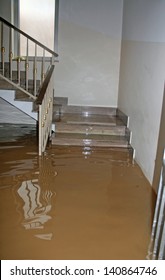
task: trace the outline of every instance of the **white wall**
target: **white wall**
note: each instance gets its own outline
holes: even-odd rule
[[[55,96],[67,96],[69,100],[69,104],[76,105],[105,106],[116,107],[117,105],[119,74],[121,43],[122,21],[122,14],[123,0],[68,0],[60,0],[59,21],[59,45],[58,49],[59,57],[59,62],[56,68],[56,75]]]
[[[0,0],[0,16],[4,18],[5,19],[10,22],[11,20],[11,0]]]
[[[20,0],[20,26],[19,28],[41,43],[47,47],[52,50],[54,49],[54,28],[55,6],[55,0],[27,0]],[[21,38],[21,55],[25,55],[26,53],[26,45],[27,41],[26,38]],[[29,42],[29,55],[34,56],[35,54],[35,47],[34,43]],[[42,56],[44,51],[40,48],[37,49],[37,54],[38,56]],[[50,53],[46,55],[50,56]]]
[[[136,151],[136,160],[141,167],[148,180],[152,183],[155,164],[156,153],[160,121],[164,87],[165,73],[165,18],[164,14],[165,8],[165,0],[124,0],[123,25],[123,37],[121,57],[120,80],[118,102],[118,107],[130,117],[130,128],[133,133],[132,144]]]

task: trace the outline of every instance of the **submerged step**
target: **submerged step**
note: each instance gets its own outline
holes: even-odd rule
[[[109,115],[99,115],[93,114],[89,115],[83,114],[75,114],[77,113],[72,114],[68,113],[64,114],[61,114],[60,111],[57,115],[57,112],[54,112],[53,117],[53,122],[57,123],[76,124],[83,125],[81,124],[92,125],[105,125],[109,126],[124,125],[123,123],[118,117]]]
[[[133,150],[130,146],[129,148],[112,147],[86,146],[70,146],[64,145],[66,146],[60,145],[56,145],[58,146],[53,146],[53,150],[56,156],[56,159],[60,160],[60,164],[62,159],[63,162],[63,155],[65,159],[65,162],[74,156],[75,152],[76,154],[78,151],[82,158],[93,160],[95,162],[102,162],[102,163],[107,161],[110,163],[114,162],[117,163],[117,162],[122,163],[128,163],[128,164],[133,162]],[[104,152],[104,157],[102,156],[103,154]]]
[[[89,135],[85,134],[67,133],[68,134],[62,133],[54,133],[52,139],[52,145],[61,145],[80,146],[91,146],[110,147],[125,147],[125,148],[129,147],[129,145],[127,139],[123,136],[119,136],[99,135]]]
[[[81,124],[77,123],[56,123],[56,133],[76,133],[89,135],[94,134],[100,135],[98,134],[105,135],[118,135],[123,136],[126,134],[126,130],[125,126],[117,126],[111,125],[113,126],[108,125],[104,125],[92,124],[85,123]]]
[[[74,146],[104,147],[117,147],[126,148],[130,147],[129,144],[130,134],[129,130],[123,122],[118,116],[114,115],[108,114],[108,111],[102,109],[102,110],[98,115],[93,108],[92,114],[86,107],[86,110],[78,112],[79,108],[74,108],[76,111],[71,113],[72,109],[71,107],[69,112],[63,113],[60,107],[58,112],[54,111],[53,117],[53,121],[55,124],[55,134],[53,135],[52,142],[53,145]]]

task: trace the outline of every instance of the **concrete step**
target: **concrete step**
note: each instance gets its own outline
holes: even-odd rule
[[[55,127],[56,133],[65,133],[67,134],[72,132],[73,133],[90,135],[92,134],[99,135],[114,135],[125,136],[126,134],[126,127],[124,126],[119,126],[111,125],[113,126],[107,125],[90,124],[84,123],[86,124],[82,124],[74,123],[76,124],[66,123],[56,123]]]
[[[109,126],[124,125],[122,121],[117,117],[115,115],[101,114],[89,114],[81,113],[83,114],[76,113],[72,113],[56,114],[56,112],[54,112],[53,115],[53,122],[57,124],[61,123],[66,124],[70,124],[75,125],[73,124],[86,125],[98,125],[103,126],[101,125]]]
[[[8,82],[0,78],[0,89],[3,90],[9,90],[16,91],[18,95],[19,94],[22,94],[22,91],[18,89],[15,89],[17,88],[13,85],[12,85]]]
[[[62,106],[61,111],[57,112],[55,109],[53,116],[53,121],[55,124],[55,133],[52,138],[52,145],[77,146],[102,147],[113,147],[130,148],[130,132],[126,125],[120,117],[116,115],[117,111],[115,108],[108,108],[76,106]]]
[[[105,114],[111,116],[115,116],[116,114],[116,108],[110,107],[103,107],[85,106],[80,106],[68,105],[60,103],[59,103],[55,101],[54,104],[58,104],[57,105],[61,104],[61,112],[59,113],[66,114],[71,114],[88,115],[103,115]]]
[[[58,145],[53,147],[53,150],[56,156],[57,159],[58,157],[59,164],[63,164],[63,160],[65,165],[67,159],[74,158],[74,153],[78,151],[79,149],[80,153],[80,154],[83,158],[92,160],[102,162],[108,161],[109,163],[115,161],[113,162],[118,162],[122,163],[123,162],[132,163],[133,154],[133,150],[130,146],[130,148],[110,147],[96,147],[76,146],[63,146]],[[104,158],[102,157],[103,153],[104,149],[105,150],[104,154]]]
[[[80,146],[86,146],[93,147],[91,146],[98,147],[96,146],[103,147],[117,147],[126,148],[130,147],[130,146],[127,139],[123,136],[105,135],[99,135],[93,134],[89,135],[76,133],[54,133],[52,137],[52,145],[61,145]]]

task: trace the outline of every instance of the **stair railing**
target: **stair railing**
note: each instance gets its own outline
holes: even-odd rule
[[[52,122],[54,85],[53,75],[54,71],[55,59],[58,55],[53,51],[48,48],[21,30],[11,24],[4,19],[0,17],[0,49],[1,53],[0,58],[0,78],[6,81],[16,88],[20,90],[33,100],[39,107],[38,111],[39,143],[39,155],[41,155],[45,150],[48,139],[51,133]],[[25,45],[25,52],[22,56],[20,42],[24,41]],[[34,49],[34,55],[30,56],[29,53],[31,50],[29,46]],[[31,78],[32,84],[33,82],[32,88],[29,82]],[[38,56],[39,53],[43,55]]]
[[[45,150],[49,136],[51,136],[52,124],[53,105],[54,85],[54,65],[52,65],[46,76],[42,86],[39,92],[38,99],[37,97],[36,104],[39,105],[39,119],[38,123],[39,127],[39,155],[41,156],[42,154]]]
[[[0,49],[1,53],[0,58],[0,68],[1,70],[0,77],[5,80],[8,80],[8,82],[24,92],[28,96],[35,100],[37,95],[38,95],[37,91],[39,87],[43,83],[45,75],[50,65],[52,65],[55,63],[55,59],[58,55],[53,51],[48,48],[30,36],[7,21],[0,16]],[[25,45],[23,51],[21,46],[21,42]],[[33,85],[28,84],[30,80],[33,81]],[[32,55],[29,54],[31,50]],[[48,55],[45,57],[45,53]]]
[[[148,254],[147,258],[149,259],[156,260],[165,260],[165,149],[164,151],[163,160],[161,172],[159,185],[155,210],[152,228],[150,244],[149,245]]]

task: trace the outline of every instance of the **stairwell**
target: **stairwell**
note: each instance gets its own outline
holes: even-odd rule
[[[36,119],[38,123],[39,133],[39,156],[45,151],[48,139],[52,139],[52,145],[98,147],[105,147],[113,149],[120,149],[127,152],[134,158],[134,151],[131,146],[131,133],[128,128],[128,117],[126,116],[116,108],[83,106],[74,106],[68,105],[68,99],[61,97],[54,97],[54,79],[53,75],[54,71],[55,59],[58,55],[8,22],[0,17],[1,27],[1,50],[0,73],[0,89],[13,90],[13,105],[17,103],[25,103],[24,109],[31,106],[25,113],[30,114],[32,118]],[[16,43],[12,44],[15,39],[14,32],[16,32],[18,37],[23,36],[27,40],[26,53],[21,57],[20,48],[17,48],[17,52],[13,54],[13,49]],[[33,44],[34,56],[29,56],[29,44]],[[37,49],[42,47],[43,56],[37,56]],[[9,103],[12,98],[6,94],[6,99]],[[7,46],[4,37],[8,37]],[[49,53],[49,56],[45,57],[45,52]],[[54,131],[53,135],[50,130]]]

